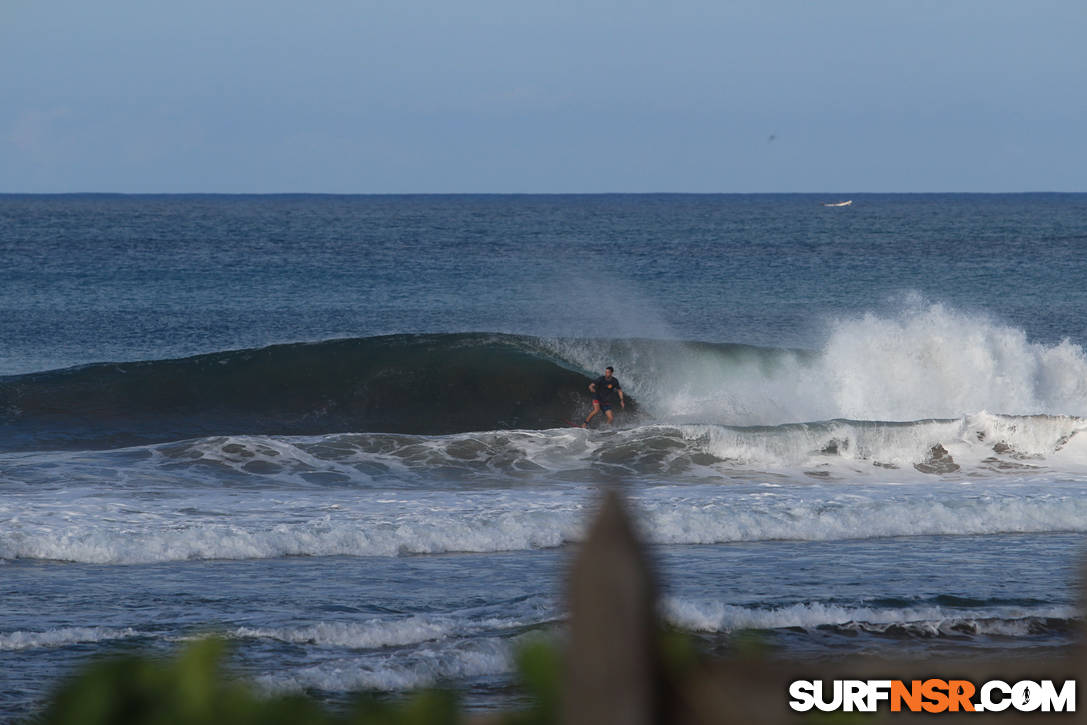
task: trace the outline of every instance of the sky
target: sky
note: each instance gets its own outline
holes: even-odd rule
[[[0,0],[0,193],[235,193],[974,192],[1087,191],[1087,3],[1082,0],[627,0],[359,0],[169,0]]]

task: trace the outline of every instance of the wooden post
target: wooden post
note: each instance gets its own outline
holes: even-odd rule
[[[598,513],[572,566],[569,585],[570,633],[562,708],[563,722],[569,725],[599,725],[603,723],[622,723],[626,725],[649,725],[663,720],[664,689],[658,652],[655,610],[655,586],[647,557],[635,533],[620,495],[613,489],[605,494]]]

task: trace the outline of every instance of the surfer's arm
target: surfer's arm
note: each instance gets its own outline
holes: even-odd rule
[[[588,390],[593,393],[597,392],[596,391],[596,386],[595,382],[591,382],[588,387]]]

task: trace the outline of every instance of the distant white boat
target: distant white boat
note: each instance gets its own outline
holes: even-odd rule
[[[844,201],[831,203],[823,203],[823,207],[840,207],[849,206],[853,204],[852,200],[848,200]]]

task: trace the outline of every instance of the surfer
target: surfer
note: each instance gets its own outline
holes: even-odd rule
[[[613,366],[607,366],[603,375],[588,385],[588,389],[593,395],[593,409],[589,414],[582,427],[587,427],[594,416],[601,412],[605,414],[608,424],[612,423],[614,419],[612,408],[613,393],[617,393],[620,407],[625,409],[624,395],[618,379],[613,376]]]

